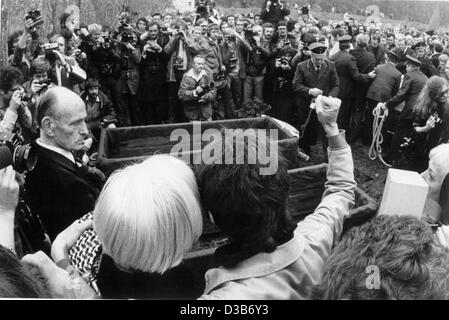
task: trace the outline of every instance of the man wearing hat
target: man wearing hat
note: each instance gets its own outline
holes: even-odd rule
[[[401,112],[391,146],[388,152],[384,158],[387,162],[394,164],[398,160],[400,147],[403,142],[403,138],[408,136],[413,130],[414,115],[413,108],[417,101],[421,91],[428,79],[426,75],[420,70],[421,62],[417,59],[415,54],[411,55],[406,55],[406,68],[407,72],[405,76],[401,87],[396,95],[381,105],[385,108],[391,109],[405,101],[405,106]]]
[[[349,131],[349,123],[351,114],[355,105],[354,96],[355,98],[355,93],[354,89],[358,83],[367,83],[376,77],[374,70],[367,74],[359,73],[356,62],[355,57],[349,53],[352,37],[348,35],[345,35],[339,38],[340,47],[340,51],[331,57],[330,60],[334,62],[340,82],[340,88],[338,98],[342,100],[342,102],[338,118],[338,123],[339,127],[348,131]]]
[[[299,124],[303,137],[299,142],[300,146],[306,153],[310,153],[310,146],[316,144],[317,139],[321,132],[319,128],[316,112],[310,109],[311,103],[320,95],[333,97],[337,97],[339,93],[339,81],[334,62],[327,59],[327,49],[326,45],[320,42],[314,42],[309,47],[311,58],[298,64],[293,82],[293,90],[296,94],[297,107],[299,118]],[[309,114],[310,112],[310,122],[304,127]]]
[[[423,73],[428,77],[434,76],[434,75],[438,76],[439,74],[433,63],[430,58],[427,57],[426,52],[426,45],[424,42],[420,41],[415,45],[414,49],[416,53],[418,59],[421,63],[421,67],[420,68]]]
[[[386,63],[378,66],[375,68],[376,77],[369,87],[366,95],[368,106],[365,113],[365,120],[362,135],[362,141],[366,146],[372,142],[373,120],[374,122],[373,110],[378,104],[386,101],[393,97],[398,91],[400,86],[402,74],[396,67],[400,60],[400,57],[391,50],[387,54]],[[384,141],[388,137],[384,136]]]

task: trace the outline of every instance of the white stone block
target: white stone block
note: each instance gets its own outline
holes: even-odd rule
[[[425,180],[416,172],[393,169],[389,169],[388,175],[384,191],[381,205],[379,211],[379,215],[409,215],[421,218],[423,214],[424,209],[429,187]]]

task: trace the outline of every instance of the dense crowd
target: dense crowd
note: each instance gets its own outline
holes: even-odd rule
[[[307,5],[299,9],[300,17],[293,20],[290,8],[280,0],[266,1],[256,14],[221,16],[210,1],[199,0],[194,15],[152,13],[133,22],[130,13],[121,13],[118,26],[84,25],[67,13],[61,16],[59,30],[45,39],[39,37],[42,20],[37,10],[25,17],[23,30],[9,36],[9,65],[0,69],[0,131],[10,133],[36,148],[37,160],[33,170],[20,179],[11,166],[0,171],[0,258],[0,297],[113,298],[289,299],[323,298],[328,299],[447,299],[448,253],[449,233],[443,225],[448,222],[449,170],[449,49],[447,35],[430,35],[417,30],[376,23],[357,22],[348,14],[342,22],[313,18]],[[258,172],[263,163],[233,165],[202,164],[192,167],[167,155],[157,155],[117,171],[108,178],[89,163],[98,151],[101,129],[249,117],[249,106],[257,108],[267,106],[265,114],[298,129],[300,154],[308,156],[319,141],[328,156],[329,164],[325,194],[315,212],[297,224],[293,223],[286,207],[289,191],[288,165],[279,150],[280,168],[273,176],[261,176]],[[412,217],[380,216],[343,233],[344,222],[350,218],[355,199],[354,167],[349,143],[359,140],[366,145],[374,145],[387,166],[420,172],[430,186],[429,201],[433,206],[422,220]],[[182,260],[202,234],[204,211],[230,240],[215,252],[216,266],[203,275],[205,287]],[[242,150],[255,155],[273,142],[268,136],[264,142],[256,139],[225,140],[227,154],[213,157],[236,157],[235,150]],[[366,286],[366,268],[375,265],[379,270],[379,282],[374,291]],[[29,205],[34,218],[24,219],[29,228],[17,230],[18,210],[21,218]],[[373,127],[382,118],[381,138]],[[66,286],[76,280],[77,286]]]

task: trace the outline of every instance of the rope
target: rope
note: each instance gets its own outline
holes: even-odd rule
[[[386,167],[391,167],[391,165],[387,164],[382,157],[382,148],[381,146],[383,142],[382,129],[385,121],[388,116],[388,109],[383,110],[382,106],[378,105],[373,111],[374,118],[373,125],[373,140],[369,152],[369,158],[374,161],[378,158]]]

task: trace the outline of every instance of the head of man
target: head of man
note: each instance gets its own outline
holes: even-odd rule
[[[245,26],[245,22],[243,20],[239,20],[237,21],[235,26],[236,32],[241,33],[243,32]]]
[[[0,94],[6,103],[10,103],[9,102],[15,91],[21,89],[23,90],[21,85],[23,82],[23,76],[20,70],[13,67],[9,66],[7,67],[0,68]]]
[[[415,45],[415,49],[417,56],[417,58],[421,58],[425,56],[426,52],[426,46],[424,42],[420,42]]]
[[[148,32],[149,38],[150,40],[154,40],[158,38],[159,34],[159,25],[155,22],[150,22],[148,26]]]
[[[95,101],[95,100],[98,96],[99,95],[100,85],[98,80],[94,78],[89,78],[86,83],[86,89],[90,98]]]
[[[37,110],[37,120],[40,131],[41,138],[43,142],[61,149],[74,152],[79,151],[84,147],[83,143],[88,133],[85,121],[87,115],[85,105],[81,98],[75,93],[63,87],[52,87],[43,96],[39,102]]]
[[[390,33],[389,35],[388,33],[386,40],[387,38],[387,42],[389,46],[391,46],[395,44],[395,35]]]
[[[258,25],[261,25],[262,24],[262,20],[260,14],[256,14],[254,17],[254,23]]]
[[[162,19],[162,15],[159,13],[154,13],[152,16],[152,21],[157,22],[161,21]]]
[[[207,34],[207,32],[209,24],[205,19],[202,18],[198,20],[197,23],[198,26],[201,27],[202,31],[203,34]]]
[[[197,56],[194,58],[193,65],[193,69],[196,74],[198,74],[205,70],[205,58],[202,56]]]
[[[265,23],[261,26],[263,27],[263,31],[265,40],[271,40],[273,38],[274,32],[274,26],[270,23]]]
[[[401,50],[404,50],[405,48],[405,39],[401,38],[399,39],[397,39],[395,43],[397,48]]]
[[[380,37],[376,35],[372,37],[371,42],[371,46],[374,48],[378,48],[380,44]]]
[[[368,36],[364,34],[358,34],[356,38],[356,46],[360,48],[366,48],[368,44],[369,40],[369,36]]]
[[[285,21],[280,21],[278,24],[277,30],[279,37],[283,37],[282,38],[286,37],[288,32],[287,27],[287,22]]]
[[[48,62],[45,58],[41,57],[38,57],[31,62],[30,71],[31,77],[32,75],[32,80],[38,81],[47,80],[48,78],[48,72],[50,68],[50,66]]]
[[[202,36],[202,28],[200,27],[194,27],[192,31],[192,38],[195,40],[197,40],[201,38]]]
[[[443,70],[446,68],[446,65],[449,59],[449,56],[445,54],[441,54],[438,58],[439,64],[439,68]]]
[[[385,47],[388,43],[387,38],[385,36],[381,36],[380,38],[380,42],[379,45],[383,47]]]
[[[217,41],[221,34],[219,26],[216,24],[210,24],[208,28],[208,32],[210,39],[214,40],[212,41]]]
[[[327,48],[325,44],[318,42],[313,42],[309,47],[310,52],[312,61],[315,66],[319,67],[323,65],[327,56],[326,51],[327,53]]]
[[[137,27],[137,31],[142,33],[146,31],[148,24],[148,20],[146,18],[142,17],[143,18],[139,18],[139,19],[136,26]]]
[[[53,43],[57,43],[58,45],[58,52],[62,53],[60,54],[65,54],[66,52],[66,41],[64,37],[60,35],[56,35],[50,39],[50,42]]]
[[[229,26],[229,27],[233,28],[235,25],[235,17],[231,15],[232,16],[228,16],[227,18],[227,22]]]

